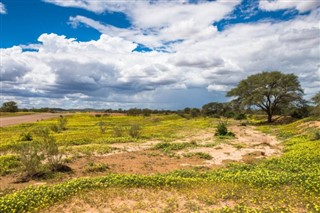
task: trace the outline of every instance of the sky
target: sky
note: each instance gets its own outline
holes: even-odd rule
[[[186,107],[200,107],[209,102],[225,102],[231,100],[224,95],[241,81],[251,75],[264,71],[278,71],[297,75],[305,94],[305,99],[309,99],[320,90],[320,0],[291,1],[287,0],[218,0],[214,1],[198,0],[22,0],[0,0],[1,98],[0,103],[13,100],[17,102],[19,107],[34,108],[44,107],[114,109],[123,108],[180,109]]]

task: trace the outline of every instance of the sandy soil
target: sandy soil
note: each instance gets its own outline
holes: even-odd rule
[[[4,117],[0,118],[0,127],[15,125],[21,124],[24,123],[31,123],[36,122],[42,120],[59,117],[61,115],[70,115],[70,113],[36,113],[38,114],[25,115],[21,116],[9,117]]]
[[[231,126],[230,130],[236,134],[236,139],[229,139],[218,141],[218,145],[211,147],[201,147],[189,150],[189,152],[202,152],[210,154],[214,158],[211,160],[206,160],[203,165],[220,165],[227,162],[236,161],[247,161],[253,158],[260,158],[270,156],[278,156],[281,152],[281,146],[279,141],[273,136],[268,135],[257,131],[254,127],[250,126]],[[186,151],[182,151],[178,153],[183,155]]]

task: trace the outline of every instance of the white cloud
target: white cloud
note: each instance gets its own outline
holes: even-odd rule
[[[260,8],[267,11],[281,10],[284,9],[297,9],[300,13],[311,11],[309,10],[313,10],[320,6],[320,2],[317,0],[303,0],[297,1],[299,0],[294,1],[286,0],[275,0],[271,1],[267,0],[260,0],[259,5]]]
[[[4,4],[0,2],[0,14],[6,14],[7,12],[6,8]]]
[[[54,3],[63,6],[67,6],[82,7],[82,5],[88,5],[87,9],[98,13],[97,9],[105,11],[120,11],[125,12],[133,26],[129,29],[122,29],[112,26],[103,24],[99,22],[83,16],[78,16],[70,17],[70,23],[73,27],[77,27],[81,23],[96,29],[105,34],[112,36],[118,36],[137,43],[141,43],[151,48],[156,49],[165,46],[164,44],[177,40],[188,39],[198,40],[214,36],[217,31],[216,27],[211,26],[216,21],[218,21],[231,12],[236,5],[240,3],[240,0],[230,1],[224,1],[204,2],[197,4],[182,4],[186,1],[156,1],[152,3],[148,1],[135,1],[114,3],[102,1],[73,1],[66,3],[61,1],[49,0],[48,2]],[[101,6],[96,8],[97,3]]]

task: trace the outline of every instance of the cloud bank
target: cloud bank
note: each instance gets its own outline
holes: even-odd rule
[[[225,92],[232,88],[241,80],[260,71],[279,70],[288,73],[294,73],[298,76],[307,95],[313,95],[320,88],[320,65],[319,61],[320,51],[319,23],[320,13],[316,3],[312,4],[302,3],[283,4],[279,1],[270,2],[260,1],[260,7],[265,10],[275,10],[294,7],[301,12],[310,11],[309,15],[299,15],[291,20],[276,22],[267,21],[231,25],[221,32],[213,23],[227,17],[240,1],[231,1],[199,2],[195,4],[188,4],[184,1],[156,1],[152,3],[144,1],[131,1],[127,4],[116,3],[108,1],[68,1],[46,0],[46,1],[60,6],[85,8],[98,14],[107,11],[121,11],[129,17],[132,24],[131,28],[118,28],[84,16],[71,16],[68,21],[72,27],[91,27],[102,33],[99,39],[80,43],[76,38],[67,38],[63,35],[44,33],[38,37],[39,44],[27,46],[35,51],[26,51],[24,46],[16,46],[2,50],[2,92],[4,100],[14,99],[25,106],[51,106],[75,108],[81,107],[112,108],[148,107],[153,108],[176,108],[188,106],[199,106],[210,101],[223,101]],[[149,51],[136,51],[141,46],[148,47]]]

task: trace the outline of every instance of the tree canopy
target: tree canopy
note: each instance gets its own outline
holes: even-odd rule
[[[312,100],[315,105],[314,108],[312,112],[312,114],[316,116],[320,116],[320,92],[319,92],[315,94],[316,95],[312,97]]]
[[[278,71],[271,72],[264,72],[252,75],[247,78],[247,79],[240,81],[236,88],[234,88],[227,93],[228,97],[235,96],[238,102],[243,106],[255,106],[259,108],[265,112],[268,116],[268,122],[272,122],[272,116],[281,109],[288,107],[288,105],[294,102],[302,100],[303,91],[298,80],[297,76],[293,74],[284,74]]]
[[[4,102],[1,108],[1,111],[6,112],[16,112],[18,111],[18,107],[16,102],[12,101],[8,101],[10,102]]]
[[[316,106],[320,106],[320,92],[317,92],[313,98],[312,96],[312,101],[314,102]]]

